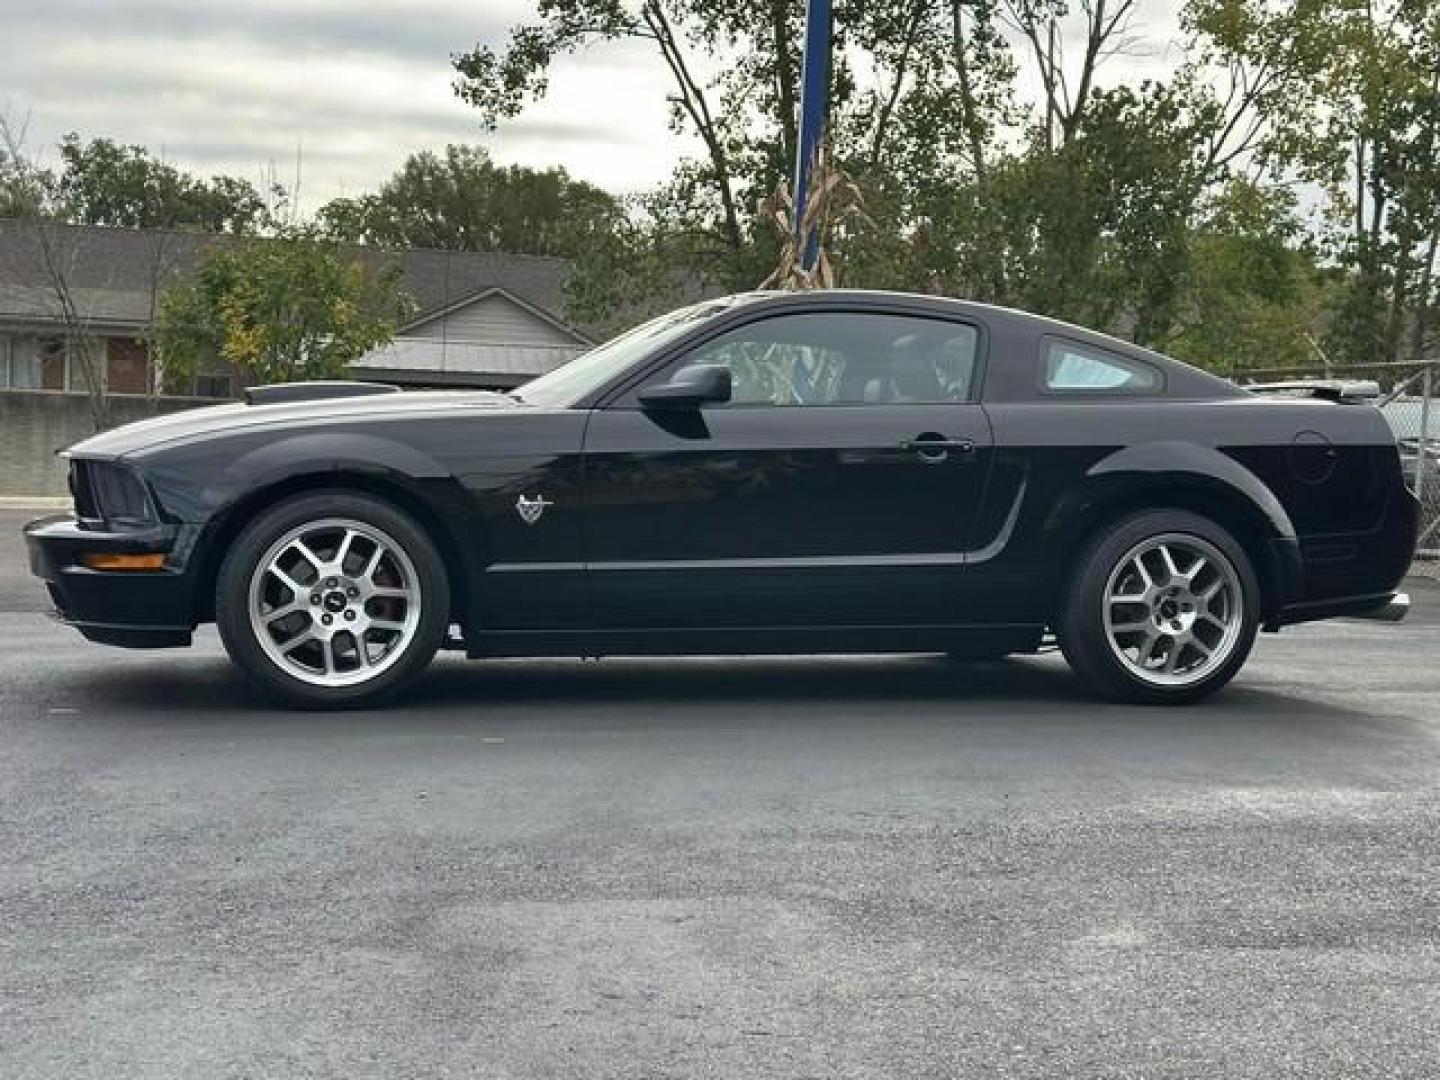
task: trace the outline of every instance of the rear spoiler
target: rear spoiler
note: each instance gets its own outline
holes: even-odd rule
[[[283,384],[271,384],[246,388],[242,394],[247,405],[262,405],[288,403],[337,398],[346,398],[399,392],[400,388],[390,384],[356,381],[311,381]]]
[[[1313,397],[1340,403],[1348,403],[1377,400],[1381,394],[1379,384],[1372,380],[1305,380],[1247,385],[1242,388],[1257,393],[1282,393],[1307,392]]]

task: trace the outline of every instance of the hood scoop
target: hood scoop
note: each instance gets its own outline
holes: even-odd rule
[[[312,381],[304,382],[265,385],[246,388],[243,393],[245,403],[252,406],[291,403],[368,396],[401,392],[400,388],[394,385],[359,381]]]

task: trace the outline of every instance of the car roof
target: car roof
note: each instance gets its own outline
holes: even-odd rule
[[[998,321],[1014,322],[1040,332],[1087,340],[1119,352],[1171,363],[1181,363],[1173,358],[1117,337],[1055,318],[1015,308],[967,299],[892,290],[845,288],[815,290],[754,290],[731,294],[703,302],[733,306],[762,304],[779,308],[790,306],[845,306],[849,304],[883,307],[888,300],[898,308],[931,307],[938,313],[982,317],[993,324]]]

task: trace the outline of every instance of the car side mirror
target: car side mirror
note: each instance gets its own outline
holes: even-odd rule
[[[644,388],[638,393],[638,400],[644,409],[677,411],[697,409],[706,404],[718,404],[730,401],[732,394],[732,380],[730,368],[719,365],[692,365],[677,370],[667,382]]]

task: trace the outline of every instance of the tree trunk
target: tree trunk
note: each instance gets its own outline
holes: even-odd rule
[[[869,161],[872,170],[878,169],[883,150],[884,140],[891,116],[901,94],[909,65],[909,61],[926,7],[929,0],[916,0],[912,8],[911,17],[906,28],[906,34],[899,59],[897,63],[891,90],[877,116],[873,133]]]
[[[731,186],[728,157],[703,92],[691,74],[668,19],[658,2],[651,0],[643,8],[643,17],[651,30],[680,89],[680,103],[693,122],[707,149],[715,175],[714,183],[724,219],[723,230],[727,246],[732,253],[739,253],[744,246],[737,208]]]
[[[972,159],[972,166],[977,182],[983,184],[986,178],[986,165],[982,124],[979,115],[970,74],[962,12],[963,0],[951,0],[952,20],[952,44],[960,91],[962,111]]]
[[[788,17],[789,5],[783,0],[771,0],[770,9],[771,26],[776,59],[776,75],[778,104],[780,113],[779,123],[784,161],[793,165],[796,159],[797,133],[797,122],[795,93],[796,77],[791,61],[788,37]]]

